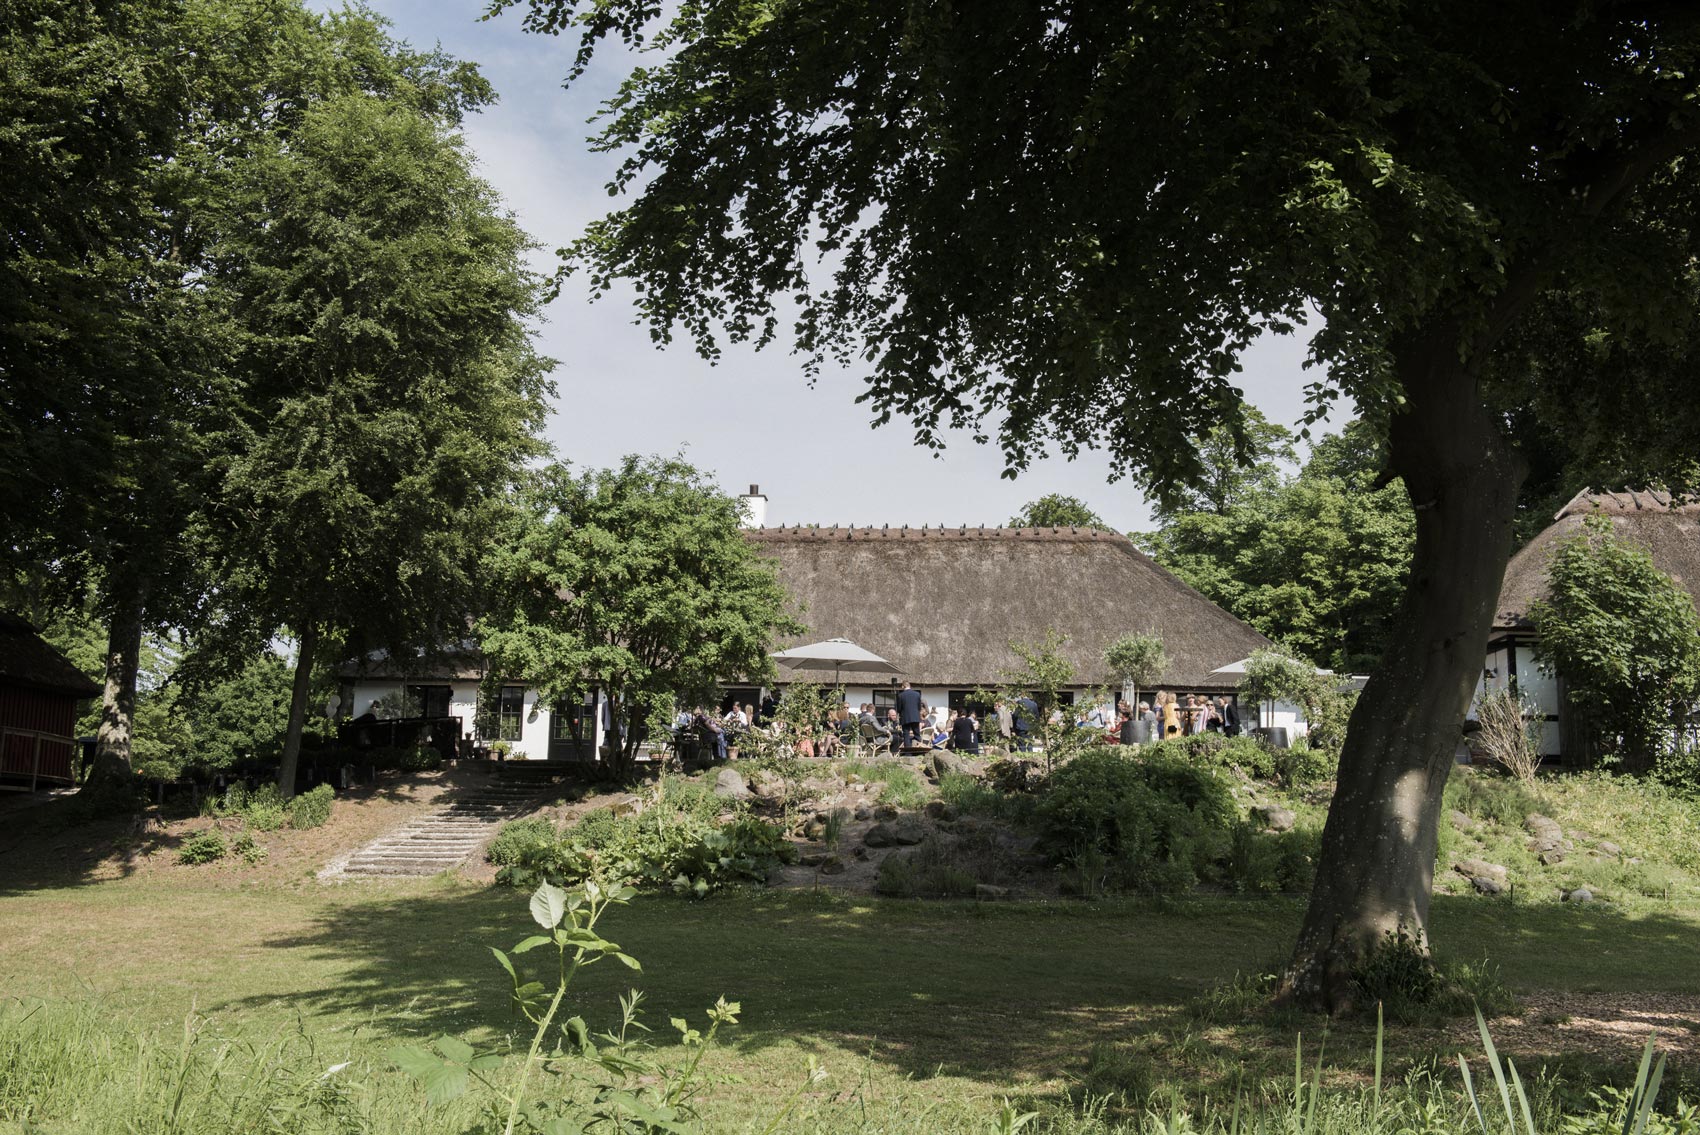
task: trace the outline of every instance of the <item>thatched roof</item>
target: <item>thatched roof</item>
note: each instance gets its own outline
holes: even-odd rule
[[[1547,596],[1547,571],[1559,542],[1582,528],[1585,517],[1596,514],[1608,517],[1617,536],[1647,549],[1655,565],[1700,602],[1700,504],[1692,503],[1672,507],[1669,494],[1649,491],[1605,493],[1583,492],[1576,495],[1555,515],[1554,522],[1517,553],[1509,562],[1495,616],[1495,627],[1505,629],[1529,627],[1527,613],[1533,600]]]
[[[1114,685],[1101,657],[1110,642],[1131,631],[1160,634],[1172,665],[1157,685],[1197,689],[1230,688],[1234,681],[1209,672],[1270,645],[1266,638],[1166,572],[1122,535],[1093,529],[915,528],[833,528],[750,529],[746,535],[760,550],[778,560],[780,579],[800,605],[798,617],[811,628],[806,634],[779,644],[776,649],[831,637],[845,637],[899,665],[915,685],[956,688],[997,685],[1018,661],[1007,646],[1011,640],[1038,642],[1050,628],[1069,636],[1064,652],[1075,666],[1078,685]],[[831,672],[797,671],[803,678],[831,680]]]
[[[0,685],[26,686],[78,698],[91,698],[101,694],[101,689],[57,650],[40,637],[29,622],[10,612],[0,612]]]

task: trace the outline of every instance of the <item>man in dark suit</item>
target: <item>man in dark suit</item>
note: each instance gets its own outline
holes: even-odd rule
[[[903,735],[903,744],[907,747],[920,745],[920,724],[922,712],[922,698],[920,692],[913,689],[910,683],[905,681],[896,696],[896,708]]]

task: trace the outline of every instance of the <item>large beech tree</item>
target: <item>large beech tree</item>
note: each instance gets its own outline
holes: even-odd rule
[[[1254,337],[1311,323],[1317,411],[1342,398],[1382,428],[1418,520],[1401,628],[1354,712],[1308,914],[1287,975],[1290,994],[1342,1009],[1361,954],[1398,925],[1426,936],[1438,807],[1507,557],[1528,434],[1555,428],[1599,469],[1637,480],[1668,472],[1692,448],[1698,400],[1687,361],[1695,328],[1695,149],[1700,139],[1700,8],[1651,0],[1237,2],[1030,0],[918,5],[905,0],[698,0],[672,8],[635,0],[528,0],[524,20],[534,32],[580,34],[575,77],[602,40],[645,40],[657,50],[610,101],[599,145],[626,153],[614,186],[633,195],[569,251],[600,289],[618,276],[635,281],[642,314],[663,337],[679,328],[711,355],[722,337],[771,342],[786,317],[809,365],[863,367],[875,414],[910,418],[921,444],[939,444],[942,426],[986,427],[1017,470],[1039,449],[1104,446],[1120,468],[1165,496],[1200,477],[1197,443],[1217,421],[1247,433],[1237,360]],[[1120,411],[1115,429],[1073,411],[1085,394]]]

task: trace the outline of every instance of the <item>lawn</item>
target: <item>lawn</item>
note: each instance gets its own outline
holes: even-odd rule
[[[1057,1103],[1089,1093],[1142,1095],[1167,1084],[1191,1093],[1223,1089],[1245,1073],[1290,1074],[1294,1032],[1320,1033],[1323,1020],[1261,1011],[1208,1014],[1196,1002],[1201,994],[1277,962],[1296,930],[1302,907],[1292,899],[1197,898],[1174,902],[933,903],[851,899],[804,893],[720,895],[701,902],[648,894],[606,916],[603,931],[644,963],[641,977],[611,963],[586,972],[572,1007],[598,1029],[613,1023],[617,993],[640,984],[651,1025],[701,1013],[721,995],[743,1003],[743,1017],[709,1065],[746,1081],[718,1088],[710,1105],[720,1127],[737,1130],[775,1112],[814,1054],[832,1077],[804,1100],[803,1116],[820,1117],[854,1108],[928,1124],[890,1129],[982,1129],[1004,1095]],[[222,1036],[312,1036],[383,1067],[382,1053],[397,1040],[446,1033],[494,1037],[510,1025],[505,986],[486,945],[510,946],[529,931],[523,895],[447,881],[387,885],[200,885],[181,876],[111,881],[0,896],[0,986],[11,999],[92,1006],[99,1020],[130,1032],[179,1027],[191,1011]],[[1491,958],[1513,990],[1548,994],[1700,995],[1700,922],[1693,911],[1647,903],[1636,910],[1438,898],[1433,922],[1442,954],[1461,959]],[[1637,1055],[1639,1040],[1554,1019],[1554,1028],[1508,1043],[1532,1067],[1572,1051],[1566,1065],[1585,1079],[1612,1074]],[[1389,1037],[1396,1071],[1470,1044],[1463,1022],[1456,1027],[1395,1029]],[[1327,1064],[1348,1081],[1369,1066],[1372,1025],[1334,1025]],[[1690,1040],[1700,1025],[1677,1011],[1664,1022],[1667,1035]]]

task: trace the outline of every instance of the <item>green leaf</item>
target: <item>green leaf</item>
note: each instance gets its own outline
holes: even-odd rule
[[[641,972],[641,966],[639,962],[636,958],[615,949],[610,951],[612,956],[630,969]]]
[[[417,1079],[422,1079],[443,1065],[442,1057],[418,1046],[398,1046],[388,1050],[386,1055],[397,1067],[407,1074]]]
[[[567,910],[567,894],[563,889],[545,881],[539,886],[532,896],[530,903],[530,911],[535,921],[546,929],[553,929],[559,925]]]
[[[471,1046],[459,1038],[448,1036],[441,1036],[435,1042],[435,1047],[446,1059],[455,1063],[464,1065],[472,1059],[475,1051]]]
[[[488,947],[499,963],[512,979],[517,982],[517,975],[512,963],[506,954],[501,950],[493,946]]]
[[[535,935],[526,938],[514,946],[512,952],[516,954],[526,953],[539,946],[550,944],[552,939],[548,937]]]

